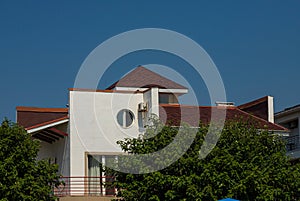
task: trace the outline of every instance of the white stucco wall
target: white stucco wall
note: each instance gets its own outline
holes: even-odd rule
[[[51,144],[47,142],[41,141],[40,142],[40,148],[39,150],[37,159],[39,160],[44,159],[55,158],[57,163],[59,167],[59,173],[65,176],[69,176],[69,168],[70,170],[69,163],[69,152],[68,143],[69,139],[68,137],[64,137]],[[65,124],[57,126],[56,128],[67,133],[68,128],[68,124],[66,122]]]
[[[139,133],[138,114],[138,104],[144,101],[143,94],[141,93],[123,93],[76,91],[70,91],[70,102],[69,106],[70,124],[70,172],[71,176],[82,176],[86,175],[86,153],[97,153],[101,154],[110,153],[121,153],[121,148],[115,143],[119,140],[130,137],[137,137]],[[117,122],[117,113],[123,109],[128,109],[132,111],[135,117],[133,124],[128,128],[121,127]]]
[[[299,135],[300,136],[299,128],[300,122],[300,111],[296,112],[290,113],[283,115],[279,116],[275,116],[275,123],[281,124],[284,123],[289,122],[293,120],[298,119],[298,128],[294,129],[292,129],[290,134],[291,136],[295,135]]]
[[[282,114],[276,115],[275,116],[275,123],[282,124],[292,121],[296,119],[298,119],[298,127],[290,130],[291,132],[288,134],[291,136],[300,136],[300,128],[299,130],[300,122],[300,111],[296,110],[295,112],[287,112]],[[295,150],[290,151],[286,154],[288,155],[292,158],[300,158],[300,151],[299,149],[295,149]],[[298,139],[300,140],[300,138]],[[300,143],[300,141],[298,142]]]
[[[143,95],[143,99],[144,103],[148,103],[148,110],[145,114],[147,118],[148,117],[152,114],[157,114],[155,115],[159,116],[159,97],[158,88],[151,88],[150,90],[146,91]]]

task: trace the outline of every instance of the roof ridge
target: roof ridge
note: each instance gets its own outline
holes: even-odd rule
[[[266,96],[262,97],[258,99],[245,103],[238,106],[236,106],[240,109],[244,109],[258,104],[264,101],[266,100],[264,99],[266,99],[270,96]]]

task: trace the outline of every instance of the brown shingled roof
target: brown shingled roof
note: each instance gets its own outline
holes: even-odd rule
[[[268,96],[266,96],[259,99],[243,104],[237,107],[240,109],[246,112],[254,115],[268,121]]]
[[[179,126],[181,121],[187,123],[192,126],[199,127],[199,120],[204,124],[209,124],[211,119],[211,113],[213,109],[215,113],[218,117],[224,113],[224,107],[199,106],[187,106],[177,105],[165,104],[161,104],[159,114],[160,112],[160,119],[170,125],[175,126]],[[283,131],[287,132],[289,130],[277,124],[275,124],[267,121],[259,117],[255,116],[243,111],[236,107],[232,106],[226,108],[226,121],[231,120],[235,121],[242,120],[248,121],[252,124],[258,129],[263,129],[267,128],[274,131]],[[199,117],[200,114],[200,119]]]
[[[48,108],[26,107],[20,107],[20,106],[16,108],[17,112],[17,122],[19,125],[24,127],[27,131],[32,129],[37,128],[48,125],[68,119],[68,109],[66,108]],[[63,131],[57,129],[53,127],[49,127],[42,130],[32,133],[32,137],[36,138],[49,143],[52,143],[69,135]]]
[[[147,69],[145,67],[139,66],[130,72],[118,81],[116,82],[112,85],[107,88],[108,89],[112,89],[116,87],[130,87],[145,88],[154,87],[170,89],[187,89],[187,88],[177,83]]]
[[[66,119],[68,115],[68,109],[66,108],[47,108],[27,107],[20,107],[20,106],[16,108],[17,112],[17,122],[21,127],[22,125],[25,129],[30,128],[31,128],[37,125],[43,125],[46,123],[56,122],[57,120]]]

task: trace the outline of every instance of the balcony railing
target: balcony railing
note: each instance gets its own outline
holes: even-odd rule
[[[300,135],[294,135],[296,136],[292,136],[284,137],[284,139],[286,142],[286,147],[288,152],[291,151],[297,150],[300,149],[299,136]]]
[[[116,192],[115,188],[111,187],[108,186],[108,184],[114,181],[114,177],[105,176],[101,176],[99,177],[61,177],[61,181],[64,183],[59,186],[59,187],[54,189],[54,195],[59,197],[72,195],[83,196],[115,196]]]

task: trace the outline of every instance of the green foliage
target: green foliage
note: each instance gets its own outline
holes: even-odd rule
[[[53,186],[58,185],[59,184],[57,172],[58,168],[57,165],[51,165],[46,161],[37,161],[36,159],[39,146],[39,142],[35,140],[31,139],[30,135],[22,128],[15,124],[5,119],[0,127],[0,201],[18,201],[20,200],[25,201],[56,200],[52,195]]]
[[[252,127],[248,124],[240,122],[229,122],[225,126],[217,144],[210,154],[203,159],[199,159],[199,153],[208,129],[206,125],[201,125],[194,141],[186,153],[177,161],[165,169],[151,173],[145,174],[128,174],[107,169],[107,171],[116,176],[115,187],[118,188],[118,196],[125,200],[215,200],[223,198],[230,197],[241,200],[273,200],[298,200],[300,196],[300,172],[299,166],[290,164],[289,159],[286,155],[285,144],[279,136],[272,135],[266,130],[260,131]],[[145,135],[137,139],[128,139],[118,142],[123,150],[131,155],[150,153],[162,149],[168,145],[177,134],[178,128],[165,126],[157,135],[153,135],[155,128],[151,128],[147,130]],[[119,165],[135,166],[135,164],[123,158],[119,161]],[[153,160],[152,163],[160,163],[163,161]]]

